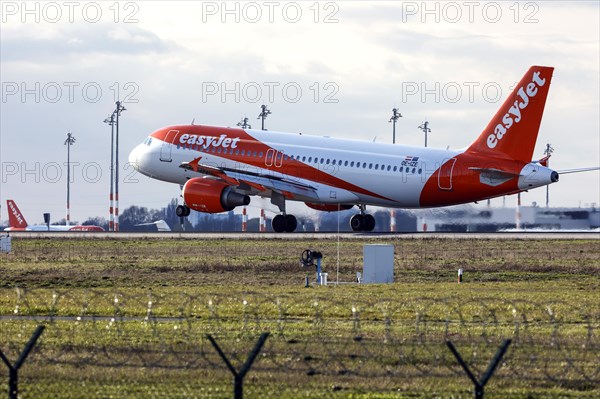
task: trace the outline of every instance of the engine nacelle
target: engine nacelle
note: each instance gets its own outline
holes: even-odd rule
[[[238,206],[248,205],[251,202],[249,196],[234,191],[232,187],[223,182],[211,179],[201,178],[192,178],[185,183],[182,191],[184,200],[187,206],[192,209],[200,212],[209,213],[219,213],[229,211]]]

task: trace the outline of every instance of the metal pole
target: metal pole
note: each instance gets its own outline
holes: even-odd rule
[[[27,358],[45,328],[43,325],[37,327],[15,364],[11,364],[4,354],[0,350],[0,358],[6,365],[9,370],[8,399],[18,399],[18,372]]]
[[[451,341],[445,341],[448,347],[469,378],[474,383],[474,399],[484,399],[484,390],[485,386],[494,373],[512,341],[511,339],[505,339],[488,366],[488,368],[480,380],[477,379],[456,349],[454,345]]]
[[[114,133],[115,129],[114,126],[115,122],[114,117],[114,112],[110,115],[111,137],[111,143],[110,172],[110,185],[109,208],[109,231],[114,231],[114,212],[113,208],[114,204],[113,205],[114,195]]]
[[[429,122],[428,121],[424,121],[423,124],[418,127],[420,129],[425,133],[425,147],[427,147],[427,134],[432,131],[431,130],[428,126]]]
[[[403,116],[399,113],[397,108],[393,108],[392,110],[393,114],[389,121],[387,122],[392,122],[393,124],[393,144],[395,144],[396,134],[396,123],[398,119],[399,118]]]
[[[116,101],[116,124],[115,147],[115,196],[114,219],[114,231],[119,232],[119,213],[118,206],[119,197],[118,193],[119,173],[119,154],[118,150],[119,146],[119,125],[120,101]]]
[[[70,146],[75,143],[75,138],[69,131],[67,134],[67,138],[64,143],[67,147],[67,187],[66,210],[66,226],[70,225]]]
[[[259,338],[256,344],[250,353],[246,361],[239,371],[235,369],[215,340],[211,335],[207,335],[207,337],[234,377],[234,399],[243,399],[243,384],[245,376],[249,372],[252,365],[262,348],[270,333],[262,333]]]
[[[544,166],[548,167],[549,165],[549,159],[554,149],[550,144],[548,142],[545,150],[544,153],[546,156],[546,162]],[[549,206],[549,185],[546,185],[546,208],[550,207]]]
[[[263,105],[265,104],[261,105],[261,112],[258,117],[257,119],[261,119],[262,120],[261,125],[261,129],[264,130],[265,130],[264,123],[266,118],[270,113],[271,115],[271,111],[267,109],[267,105]]]
[[[115,178],[114,182],[115,186],[115,195],[114,218],[114,231],[119,232],[119,192],[118,188],[119,178],[119,119],[120,113],[126,109],[122,105],[121,101],[117,101],[115,113],[116,113],[116,123],[115,146]]]

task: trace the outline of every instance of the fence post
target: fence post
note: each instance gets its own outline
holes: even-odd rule
[[[269,333],[262,333],[259,338],[256,344],[250,353],[246,361],[240,370],[238,372],[229,361],[217,343],[211,335],[207,335],[207,337],[211,343],[225,363],[228,368],[234,376],[234,399],[243,399],[243,385],[244,379],[247,374],[269,335]]]
[[[480,380],[476,378],[462,358],[451,341],[445,341],[448,347],[473,383],[475,388],[474,393],[474,399],[484,399],[484,390],[485,386],[493,374],[512,341],[511,339],[505,339],[488,366],[488,368]]]
[[[8,397],[10,399],[18,399],[18,372],[21,367],[27,358],[30,352],[33,348],[35,346],[36,342],[42,333],[45,327],[43,325],[39,325],[35,331],[16,362],[12,365],[5,355],[0,350],[0,357],[9,369],[9,381],[8,388],[9,386]]]

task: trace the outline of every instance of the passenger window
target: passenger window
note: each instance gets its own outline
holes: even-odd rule
[[[375,164],[375,170],[378,170],[379,166],[378,164]]]
[[[403,167],[402,165],[399,169],[399,172],[403,172]]]
[[[393,172],[396,172],[397,170],[397,166],[394,166],[393,168]]]
[[[422,174],[422,169],[419,169],[418,172],[418,174]]]
[[[369,169],[372,169],[373,164],[371,162],[369,165]]]

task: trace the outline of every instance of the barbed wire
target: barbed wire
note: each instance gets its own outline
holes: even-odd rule
[[[45,324],[46,330],[35,350],[37,362],[48,365],[82,365],[113,368],[224,369],[224,364],[205,337],[209,334],[224,345],[234,362],[243,362],[249,347],[261,332],[270,331],[271,336],[263,348],[260,359],[253,370],[272,373],[294,373],[305,376],[352,376],[358,378],[451,378],[463,373],[444,343],[449,339],[462,351],[466,362],[477,372],[482,372],[503,338],[511,338],[513,343],[496,378],[549,384],[597,386],[600,382],[600,313],[598,309],[565,302],[542,303],[494,298],[458,300],[451,298],[438,299],[423,297],[401,303],[385,300],[357,300],[350,303],[325,297],[316,297],[309,303],[297,303],[293,296],[269,296],[251,292],[232,297],[221,294],[201,294],[157,295],[149,291],[145,295],[89,290],[83,292],[15,289],[13,313],[1,315],[0,350],[16,356],[37,324]]]

